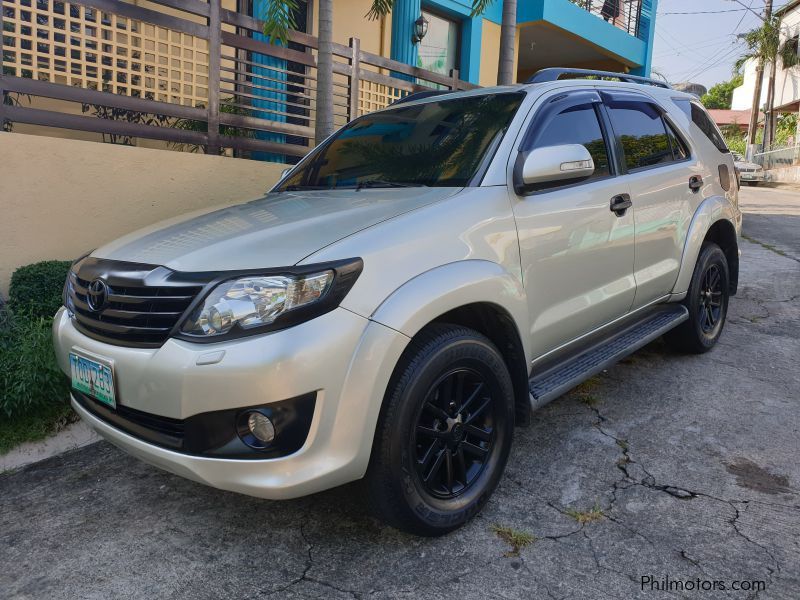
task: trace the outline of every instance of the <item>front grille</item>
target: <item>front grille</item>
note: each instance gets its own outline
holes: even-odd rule
[[[179,275],[163,267],[92,259],[84,259],[70,271],[67,283],[67,304],[75,318],[76,326],[88,336],[106,342],[132,346],[155,347],[162,345],[203,287],[200,281],[187,282],[178,280]],[[90,307],[89,286],[96,280],[101,280],[106,287],[101,306]]]

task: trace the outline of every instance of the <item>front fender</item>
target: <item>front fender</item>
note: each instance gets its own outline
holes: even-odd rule
[[[692,274],[704,240],[711,227],[718,221],[725,220],[732,224],[736,232],[738,245],[738,239],[741,234],[741,212],[725,196],[711,196],[703,201],[696,210],[689,227],[683,252],[678,276],[672,292],[678,299],[686,294],[690,285]]]
[[[512,319],[520,333],[529,331],[529,318],[527,300],[522,282],[496,263],[484,260],[464,260],[436,267],[413,278],[397,289],[379,305],[370,318],[410,337],[414,336],[426,325],[443,314],[465,305],[477,303],[488,303],[496,305],[505,310]],[[530,342],[525,335],[519,335],[528,365],[531,360]]]

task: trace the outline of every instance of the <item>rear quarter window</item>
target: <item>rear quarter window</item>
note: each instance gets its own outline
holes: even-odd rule
[[[692,121],[714,145],[720,152],[726,153],[730,152],[724,139],[719,129],[704,108],[696,102],[684,99],[675,99],[674,101]]]

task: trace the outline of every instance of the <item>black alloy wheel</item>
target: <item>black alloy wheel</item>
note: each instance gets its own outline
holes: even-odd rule
[[[726,255],[717,244],[707,242],[701,248],[686,297],[683,302],[689,312],[689,318],[664,336],[665,341],[675,349],[682,352],[701,353],[709,351],[717,342],[722,332],[727,314],[730,292],[729,272]]]
[[[698,309],[699,313],[698,317],[702,331],[706,334],[711,334],[714,330],[721,322],[723,299],[723,291],[721,286],[723,279],[719,265],[715,264],[710,264],[704,273],[699,296]]]
[[[420,409],[412,441],[416,459],[416,473],[424,489],[434,497],[448,499],[459,495],[478,479],[485,466],[494,444],[494,401],[490,388],[482,375],[475,370],[463,368],[449,371],[442,376],[431,386]]]
[[[481,510],[499,482],[510,452],[514,425],[514,393],[511,378],[503,357],[491,341],[477,331],[456,325],[436,323],[423,329],[411,342],[398,363],[386,393],[377,426],[366,481],[372,504],[380,519],[399,529],[419,535],[441,535],[461,526]]]

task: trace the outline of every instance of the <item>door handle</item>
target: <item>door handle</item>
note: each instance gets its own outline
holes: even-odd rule
[[[628,208],[632,208],[632,203],[629,194],[620,194],[612,198],[610,202],[610,210],[618,217],[623,217]]]
[[[698,175],[692,175],[689,180],[689,188],[695,193],[699,191],[702,187],[704,182],[702,177]]]

